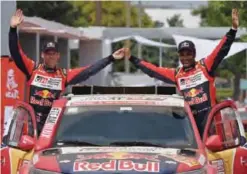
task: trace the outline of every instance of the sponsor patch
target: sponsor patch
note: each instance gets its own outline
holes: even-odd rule
[[[204,165],[206,161],[206,159],[204,155],[200,155],[198,159],[198,162],[202,165]]]
[[[178,78],[178,82],[180,87],[180,90],[186,90],[186,89],[195,87],[199,85],[203,84],[203,83],[208,81],[206,77],[205,76],[202,71],[200,71],[197,73],[186,77]]]
[[[31,84],[31,85],[36,86],[43,88],[47,88],[53,90],[62,90],[62,78],[56,78],[48,77],[37,74],[36,74]]]
[[[217,168],[217,174],[225,174],[224,161],[225,160],[219,159],[211,161],[211,164]]]
[[[173,159],[174,160],[178,162],[187,164],[189,167],[200,165],[200,164],[196,159],[185,156],[174,155],[168,154],[163,154],[160,156],[162,156]]]
[[[46,122],[43,129],[41,134],[40,136],[42,137],[49,138],[51,135],[55,125],[57,122],[59,116],[62,110],[61,108],[55,107],[51,109],[46,121]]]

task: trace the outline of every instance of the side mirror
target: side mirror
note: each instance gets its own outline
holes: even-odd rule
[[[223,148],[222,142],[219,135],[213,135],[209,137],[208,138],[206,141],[206,142],[205,146],[210,150],[215,152],[217,151],[221,151]]]
[[[19,142],[18,147],[22,150],[26,151],[31,150],[33,149],[35,144],[34,142],[34,138],[28,135],[22,135],[22,136]]]

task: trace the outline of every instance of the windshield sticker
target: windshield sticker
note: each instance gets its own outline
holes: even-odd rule
[[[84,96],[76,97],[71,100],[67,103],[67,106],[71,106],[88,105],[92,105],[103,104],[101,105],[108,104],[134,104],[151,105],[155,105],[180,106],[184,107],[184,100],[179,98],[175,98],[171,96],[165,96],[145,95],[122,95],[118,96],[114,95],[99,95],[101,96],[96,95],[92,95],[90,96]]]
[[[138,100],[134,101],[128,100],[130,101],[125,100],[127,101],[75,101],[70,104],[70,106],[74,106],[91,105],[129,105],[127,104],[136,105],[143,105],[166,106],[176,106],[183,107],[183,104],[179,102],[156,101],[151,101],[142,100],[144,101]]]
[[[178,154],[178,149],[172,148],[167,148],[151,147],[99,147],[101,148],[89,147],[85,148],[79,147],[74,147],[72,148],[68,147],[66,148],[62,148],[62,153],[65,154],[77,153],[81,152],[82,153],[89,153],[106,152],[104,153],[111,152],[120,152],[118,151],[125,152],[130,152],[139,153],[143,152],[152,153],[163,153],[173,155],[174,153],[174,155]]]
[[[132,111],[132,107],[120,107],[120,111]]]

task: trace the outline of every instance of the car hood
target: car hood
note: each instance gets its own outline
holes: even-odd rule
[[[86,173],[90,172],[103,173],[118,173],[122,172],[127,173],[161,173],[166,174],[170,173],[183,172],[193,170],[200,169],[205,162],[205,158],[202,154],[194,153],[183,153],[178,149],[167,148],[145,147],[62,147],[64,148],[49,149],[45,150],[34,156],[33,163],[35,168],[45,170],[59,172],[68,174],[73,173]]]

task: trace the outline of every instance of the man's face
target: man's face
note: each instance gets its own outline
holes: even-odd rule
[[[186,49],[182,50],[179,52],[179,57],[182,64],[184,68],[187,68],[192,66],[195,62],[195,57],[194,53],[190,50]]]
[[[57,64],[60,57],[60,53],[55,50],[47,50],[46,52],[45,50],[42,54],[42,57],[44,60],[45,65],[50,68],[55,68]]]

